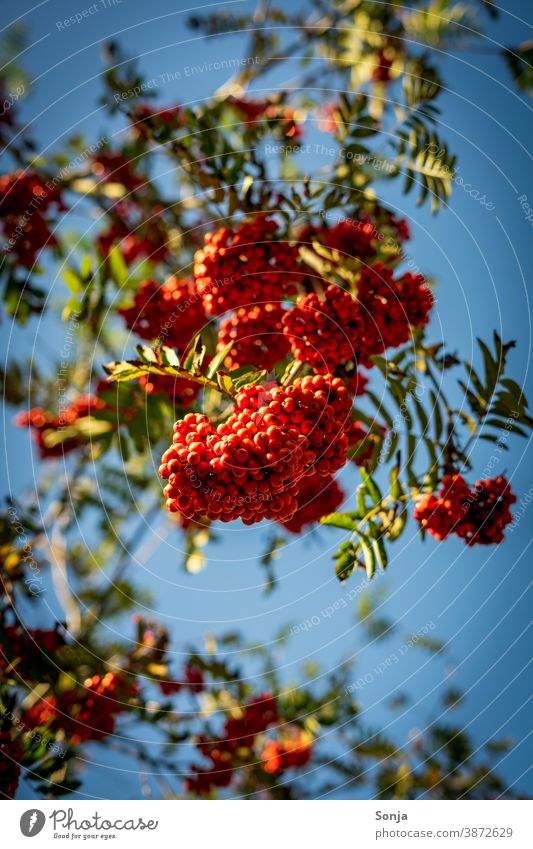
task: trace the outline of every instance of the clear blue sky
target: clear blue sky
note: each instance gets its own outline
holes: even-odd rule
[[[445,339],[464,356],[474,356],[475,338],[498,331],[503,338],[519,341],[511,357],[513,377],[531,388],[528,372],[531,320],[528,290],[531,260],[531,227],[517,198],[525,194],[533,206],[533,186],[528,173],[531,101],[516,93],[502,60],[489,54],[460,52],[442,57],[442,73],[449,89],[442,99],[441,133],[458,156],[462,178],[496,207],[488,211],[461,188],[456,188],[449,209],[435,218],[392,184],[381,183],[382,199],[410,219],[414,237],[408,248],[419,268],[438,280],[437,305],[430,339]],[[356,654],[358,674],[363,674],[398,649],[401,635],[435,623],[433,634],[448,642],[456,670],[455,682],[468,696],[456,716],[481,744],[494,737],[513,735],[517,745],[500,766],[505,777],[525,791],[533,792],[527,736],[531,725],[528,627],[531,613],[525,595],[530,580],[529,533],[533,514],[527,513],[502,547],[467,550],[460,541],[420,543],[413,523],[397,546],[383,585],[388,589],[382,612],[398,623],[398,637],[371,646],[350,605],[294,641],[279,657],[290,678],[297,664],[308,658],[319,661],[324,671],[335,667],[341,657]],[[93,140],[117,130],[96,102],[101,91],[101,41],[115,37],[138,61],[146,78],[170,77],[159,89],[161,104],[200,102],[224,81],[227,71],[186,72],[192,65],[243,56],[244,44],[241,34],[206,42],[185,26],[191,8],[181,0],[153,0],[149,5],[128,0],[113,3],[65,30],[56,23],[90,6],[82,0],[38,4],[9,0],[3,4],[6,21],[21,16],[29,28],[31,48],[22,59],[33,81],[23,109],[43,150],[54,149],[73,132],[83,131]],[[264,549],[268,527],[245,529],[237,525],[219,529],[219,543],[210,547],[210,567],[198,576],[185,575],[176,567],[181,539],[173,534],[147,560],[134,566],[139,582],[153,591],[158,619],[172,629],[177,647],[200,638],[203,631],[243,628],[251,639],[270,642],[283,624],[313,618],[359,582],[359,576],[342,588],[335,579],[330,557],[342,533],[324,529],[291,542],[276,564],[280,586],[269,598],[260,595],[264,576],[255,556]],[[400,740],[414,727],[423,727],[435,714],[435,689],[442,681],[442,663],[415,649],[361,693],[365,719],[375,725],[392,721],[383,705],[396,688],[408,688],[414,705],[388,727]],[[531,11],[522,0],[505,0],[500,21],[487,24],[488,36],[479,47],[507,45],[531,38]],[[520,501],[533,484],[525,442],[510,440],[510,450],[501,460],[496,473],[506,470]],[[26,434],[8,428],[8,465],[12,489],[31,483]],[[128,788],[103,767],[94,767],[83,791],[106,797],[122,797]],[[31,322],[25,333],[38,350],[56,350],[49,319]],[[480,442],[472,456],[480,474],[491,455],[491,445]],[[294,67],[276,71],[261,84],[272,89],[293,75]],[[352,469],[341,476],[348,492],[357,484],[358,474]],[[18,330],[9,342],[11,352],[27,349]],[[310,170],[325,163],[319,158],[306,154]],[[50,277],[50,284],[60,296],[64,284]],[[250,3],[223,3],[226,8],[250,8]],[[106,759],[103,748],[93,749],[96,761]],[[318,140],[315,129],[305,128],[309,139]],[[135,776],[131,777],[131,794],[137,793]]]

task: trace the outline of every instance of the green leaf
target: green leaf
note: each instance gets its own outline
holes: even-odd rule
[[[122,382],[137,379],[145,374],[153,374],[181,378],[185,380],[194,381],[217,391],[221,390],[232,397],[234,390],[230,378],[226,375],[228,382],[226,390],[226,380],[223,384],[224,388],[219,384],[209,379],[204,375],[181,368],[159,364],[150,364],[137,360],[113,362],[103,366],[110,382]],[[231,383],[231,391],[229,391],[229,383]]]
[[[210,378],[215,377],[216,373],[223,366],[224,361],[231,351],[234,343],[230,342],[212,358],[206,370],[206,376]]]
[[[360,543],[360,547],[363,553],[366,569],[367,577],[370,581],[375,574],[376,562],[373,548],[371,542],[363,535],[359,533]]]
[[[231,378],[227,373],[218,370],[217,377],[217,381],[220,388],[223,392],[231,396],[235,395],[235,387]]]
[[[443,420],[441,411],[439,401],[434,391],[430,389],[431,415],[434,426],[434,437],[436,442],[439,442],[443,433]]]
[[[483,356],[485,372],[485,378],[487,386],[492,388],[491,395],[498,381],[500,370],[500,366],[499,362],[493,359],[487,345],[479,337],[477,341]]]
[[[405,504],[402,504],[397,514],[385,532],[386,537],[391,541],[394,541],[400,537],[406,527],[407,519],[407,509]]]
[[[82,280],[85,284],[89,283],[93,275],[92,268],[92,264],[91,257],[85,254],[81,261],[80,272],[80,276]]]
[[[342,582],[350,577],[357,565],[356,551],[353,545],[349,542],[344,542],[334,556],[336,563],[336,577]]]
[[[402,485],[399,479],[399,462],[391,469],[390,476],[390,490],[391,496],[395,499],[399,499],[404,493]]]
[[[453,182],[455,177],[454,170],[456,158],[450,154],[447,146],[436,134],[433,130],[429,130],[419,115],[414,120],[412,115],[406,122],[405,129],[401,130],[395,143],[397,154],[396,160],[390,164],[405,172],[404,192],[408,193],[416,183],[419,188],[417,204],[422,205],[429,196],[431,202],[432,213],[436,213],[440,207],[446,204],[451,194]]]
[[[73,269],[68,268],[64,270],[63,275],[66,283],[69,290],[75,294],[80,293],[83,289],[83,283]]]
[[[255,179],[249,174],[244,177],[242,185],[242,194],[244,198],[247,195]]]
[[[377,506],[382,502],[383,498],[380,490],[378,486],[374,480],[363,467],[360,467],[360,474],[363,481],[365,485],[369,495],[373,502]]]
[[[89,441],[100,437],[111,432],[115,427],[113,423],[102,419],[97,419],[91,416],[78,418],[75,425],[68,426],[57,430],[52,430],[44,431],[43,436],[43,441],[47,447],[52,448],[68,440],[82,436]]]
[[[162,346],[159,350],[160,357],[163,364],[166,365],[176,367],[180,367],[180,360],[177,351],[171,348],[166,346]]]
[[[108,256],[109,268],[111,277],[119,289],[122,288],[127,282],[129,275],[129,271],[121,252],[117,246],[112,246],[109,251]]]
[[[350,531],[354,531],[357,526],[357,518],[354,518],[354,514],[334,512],[322,517],[320,521],[321,524],[335,527]]]
[[[267,376],[267,370],[262,370],[250,369],[247,367],[243,370],[237,370],[241,372],[238,378],[235,377],[236,371],[230,372],[230,376],[234,384],[236,391],[246,385],[251,385],[264,380]]]
[[[146,345],[137,345],[136,350],[141,362],[145,364],[158,364],[158,358],[156,353],[153,349]]]
[[[368,522],[369,534],[371,541],[376,562],[382,570],[385,570],[388,564],[388,557],[383,538],[381,534],[381,530],[375,522],[371,521]]]

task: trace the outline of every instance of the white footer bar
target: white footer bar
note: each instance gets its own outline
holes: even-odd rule
[[[425,849],[452,846],[456,849],[479,849],[483,847],[505,847],[509,849],[531,849],[533,845],[533,803],[529,801],[386,802],[364,801],[149,801],[66,801],[0,802],[0,820],[2,844],[7,847],[56,847],[67,844],[132,847],[179,847],[183,845],[220,849],[239,849],[250,846],[254,849],[280,849],[295,847],[306,849],[326,849],[334,845],[349,849],[404,847]]]

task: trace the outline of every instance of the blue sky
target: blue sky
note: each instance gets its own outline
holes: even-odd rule
[[[516,745],[500,766],[509,783],[533,792],[526,737],[530,731],[528,608],[530,516],[528,510],[503,546],[468,550],[458,541],[420,543],[413,523],[394,549],[389,569],[377,588],[387,588],[381,612],[398,623],[397,637],[372,645],[354,615],[353,603],[326,618],[320,613],[359,583],[359,576],[342,588],[334,577],[331,558],[342,532],[324,529],[290,541],[277,562],[278,590],[267,598],[261,594],[264,576],[256,560],[265,545],[268,527],[227,526],[219,530],[219,543],[210,547],[209,569],[193,577],[178,570],[180,539],[173,533],[150,555],[133,566],[140,584],[151,588],[158,618],[172,630],[177,647],[201,637],[205,630],[243,629],[252,639],[270,643],[282,625],[319,616],[321,624],[296,637],[278,657],[290,679],[299,663],[312,657],[325,671],[335,668],[341,658],[355,654],[359,676],[396,651],[403,635],[433,624],[432,634],[446,641],[456,670],[454,683],[468,694],[457,715],[479,745],[493,737],[514,736]],[[414,234],[407,250],[421,270],[437,279],[437,302],[430,340],[447,339],[449,348],[474,359],[476,336],[489,337],[495,328],[504,340],[516,339],[518,343],[510,358],[512,376],[532,392],[528,367],[531,339],[531,319],[528,292],[531,258],[531,226],[518,199],[524,195],[533,206],[529,146],[531,101],[516,92],[501,58],[484,51],[531,38],[524,2],[505,0],[500,21],[487,24],[487,38],[479,42],[480,52],[442,55],[441,71],[448,88],[442,99],[441,133],[458,157],[461,176],[469,190],[457,185],[448,209],[435,218],[391,182],[377,185],[383,201],[409,219]],[[19,17],[27,24],[32,48],[21,58],[32,81],[23,112],[44,150],[53,151],[73,132],[85,132],[91,141],[118,130],[99,106],[102,41],[115,37],[132,56],[136,56],[146,79],[166,79],[158,87],[160,104],[194,103],[207,96],[226,79],[227,71],[192,72],[191,67],[244,55],[242,33],[207,42],[185,26],[192,7],[174,0],[154,0],[149,6],[129,0],[112,3],[67,28],[59,23],[91,5],[82,1],[43,2],[33,10],[30,3],[7,0],[5,21]],[[435,715],[436,691],[443,678],[443,663],[415,649],[360,693],[365,719],[374,724],[390,722],[389,730],[401,740],[413,727],[422,727]],[[530,456],[526,443],[510,438],[510,450],[499,461],[496,473],[506,472],[520,501],[532,486]],[[32,320],[23,335],[3,322],[2,331],[11,352],[25,350],[29,336],[37,351],[57,350],[52,322]],[[13,491],[32,482],[26,434],[7,428],[9,483]],[[105,768],[93,767],[85,789],[97,795],[121,797],[125,791]],[[401,686],[409,690],[414,701],[408,712],[391,720],[384,703]],[[293,64],[264,78],[258,91],[271,91],[296,73]],[[474,470],[481,472],[494,452],[489,443],[478,443],[473,452]],[[300,157],[311,172],[325,163],[312,151]],[[359,480],[352,468],[341,476],[347,493]],[[488,209],[467,193],[476,190],[487,198]],[[306,139],[330,141],[306,126]],[[61,279],[48,281],[59,297],[64,290]],[[224,3],[224,8],[250,8],[250,3]],[[86,227],[85,218],[68,224]]]

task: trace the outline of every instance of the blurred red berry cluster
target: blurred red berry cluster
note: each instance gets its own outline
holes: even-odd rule
[[[19,782],[21,770],[20,765],[24,753],[22,747],[18,741],[13,738],[10,731],[5,730],[0,732],[0,798],[6,799],[10,799],[14,798]]]
[[[29,727],[36,727],[46,724],[53,730],[62,730],[69,742],[75,745],[90,740],[100,740],[106,736],[114,733],[116,716],[126,708],[129,702],[137,697],[139,691],[137,685],[122,673],[108,672],[102,675],[94,675],[88,678],[81,684],[60,694],[50,694],[39,699],[23,713],[22,720]]]
[[[53,247],[57,245],[57,240],[51,229],[50,215],[66,209],[62,199],[62,190],[51,181],[47,183],[40,175],[32,171],[18,170],[12,173],[0,176],[0,217],[4,241],[3,250],[4,254],[13,256],[17,263],[28,268],[33,266],[39,253],[43,247]]]
[[[79,420],[92,415],[99,410],[105,409],[107,403],[96,395],[81,395],[66,405],[60,413],[55,414],[38,407],[33,408],[27,412],[18,414],[15,419],[16,425],[20,427],[28,427],[32,430],[34,441],[38,448],[40,457],[44,459],[56,458],[67,454],[85,444],[86,440],[79,435],[68,436],[54,444],[48,444],[47,435],[66,430],[70,426],[75,425]]]
[[[286,732],[278,739],[270,740],[266,742],[261,754],[263,762],[262,767],[265,772],[273,774],[279,774],[291,768],[300,768],[306,765],[311,759],[313,748],[313,741],[309,735],[296,729]]]
[[[62,634],[56,629],[25,629],[19,625],[5,626],[0,633],[0,669],[4,670],[8,668],[24,680],[29,680],[33,678],[35,673],[42,672],[43,660],[46,656],[54,656],[64,642]]]
[[[248,762],[257,736],[263,733],[278,721],[278,707],[273,694],[267,693],[254,696],[241,707],[238,718],[233,716],[226,720],[222,735],[218,739],[211,741],[204,736],[200,737],[197,746],[199,752],[211,762],[207,768],[192,766],[192,777],[184,784],[187,791],[202,795],[217,787],[227,787],[231,782],[235,769]]]

